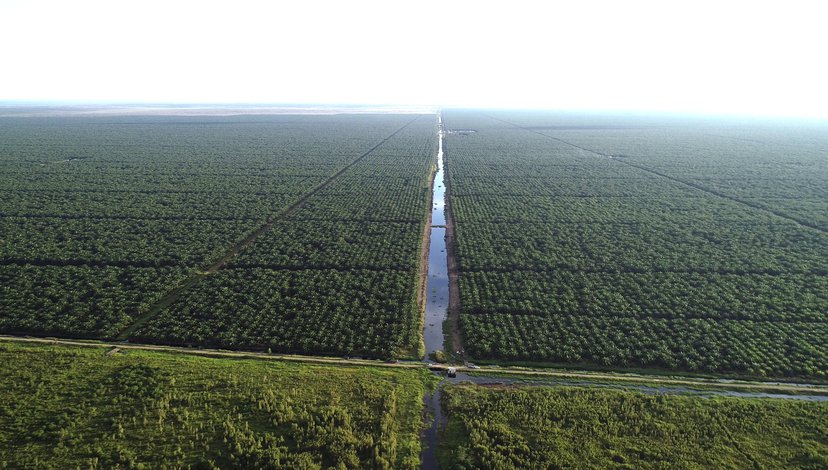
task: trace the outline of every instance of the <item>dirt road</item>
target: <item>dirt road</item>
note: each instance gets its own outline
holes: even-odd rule
[[[511,368],[499,368],[483,367],[478,369],[456,366],[457,371],[495,380],[504,375],[543,379],[548,378],[576,379],[602,381],[607,380],[634,383],[645,383],[676,386],[733,389],[749,389],[789,393],[828,394],[828,385],[819,385],[742,380],[726,381],[716,379],[685,377],[667,377],[643,374],[556,370],[546,369]],[[155,351],[168,353],[187,354],[219,358],[224,357],[326,364],[348,366],[388,367],[414,369],[428,368],[440,372],[454,366],[426,363],[417,361],[384,362],[377,360],[280,354],[212,349],[200,349],[181,347],[86,340],[10,336],[0,335],[0,342],[34,343],[52,345],[60,345],[106,349],[118,348],[123,352],[131,350]]]

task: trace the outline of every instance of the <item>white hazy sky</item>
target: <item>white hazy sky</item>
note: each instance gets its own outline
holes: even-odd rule
[[[0,100],[50,100],[140,102],[368,103],[644,110],[828,117],[828,3],[817,1],[548,1],[330,1],[308,0],[279,1],[71,0],[0,0]]]

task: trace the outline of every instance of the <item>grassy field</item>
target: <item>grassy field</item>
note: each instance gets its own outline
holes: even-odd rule
[[[435,379],[427,371],[314,365],[243,359],[215,359],[165,353],[130,351],[107,354],[106,349],[13,344],[0,342],[0,360],[3,364],[3,378],[0,385],[0,468],[156,468],[160,467],[325,468],[417,468],[419,461],[423,393]]]
[[[567,387],[449,385],[444,387],[444,408],[449,421],[439,451],[439,458],[444,469],[579,468],[823,468],[828,464],[828,403],[765,399],[725,398],[707,398],[661,395],[647,395],[635,392]]]

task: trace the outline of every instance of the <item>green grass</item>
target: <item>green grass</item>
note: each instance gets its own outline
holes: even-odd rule
[[[600,376],[596,374],[594,377],[576,376],[551,376],[541,373],[515,373],[508,370],[464,370],[463,373],[470,376],[507,379],[509,383],[537,385],[560,386],[580,386],[587,387],[594,386],[621,389],[638,390],[642,387],[661,389],[666,389],[665,393],[681,393],[685,390],[695,392],[735,392],[817,396],[828,395],[823,387],[815,389],[810,387],[785,387],[783,391],[773,385],[764,385],[760,382],[749,383],[743,382],[738,382],[732,385],[725,383],[706,382],[693,377],[673,376],[664,376],[660,382],[657,377],[609,376]],[[651,381],[654,377],[658,381]],[[689,383],[680,383],[685,380]],[[567,371],[561,371],[564,375]],[[750,387],[741,386],[746,384]]]
[[[438,457],[446,469],[475,468],[730,468],[826,468],[828,461],[828,403],[769,399],[709,398],[646,394],[615,390],[600,390],[575,387],[486,387],[474,385],[449,385],[444,388],[443,405],[449,417]]]
[[[416,468],[419,464],[423,393],[434,377],[423,370],[393,370],[385,368],[328,366],[242,359],[219,359],[132,350],[109,355],[101,348],[0,344],[0,468],[155,468],[159,467],[328,468]]]
[[[680,370],[673,370],[665,368],[647,367],[602,366],[586,362],[568,363],[558,362],[524,361],[518,360],[514,361],[494,359],[486,359],[471,358],[469,359],[473,364],[506,368],[503,372],[508,374],[508,368],[512,367],[569,372],[588,372],[614,374],[636,374],[666,378],[714,380],[720,379],[749,381],[768,380],[767,378],[760,378],[744,373],[689,372]],[[815,377],[808,378],[794,377],[785,377],[783,382],[793,383],[823,385],[828,384],[828,380]]]

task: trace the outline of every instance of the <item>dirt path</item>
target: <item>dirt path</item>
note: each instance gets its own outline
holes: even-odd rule
[[[424,309],[427,296],[427,276],[430,244],[431,220],[430,212],[428,218],[424,226],[421,241],[421,251],[419,273],[419,285],[417,299],[419,306]],[[429,207],[432,206],[430,202]]]
[[[417,293],[417,302],[420,313],[420,324],[418,329],[422,351],[424,355],[428,355],[424,344],[424,329],[426,326],[426,320],[425,316],[427,297],[428,274],[431,232],[432,226],[432,212],[434,181],[437,171],[436,162],[432,167],[429,176],[429,197],[427,218],[423,227],[419,265],[419,273]]]
[[[27,343],[38,343],[50,345],[59,345],[105,349],[118,349],[122,353],[129,350],[144,351],[153,351],[178,354],[185,354],[198,356],[254,359],[344,365],[379,367],[390,367],[415,369],[424,367],[421,362],[382,362],[377,360],[347,359],[334,357],[270,354],[261,352],[245,351],[236,351],[216,349],[204,349],[146,344],[101,342],[93,340],[73,340],[53,338],[20,337],[0,335],[0,343],[4,341]]]
[[[828,385],[820,384],[805,384],[740,380],[728,380],[686,377],[679,378],[649,375],[640,373],[618,373],[517,368],[479,368],[457,367],[458,373],[471,373],[478,378],[496,381],[504,376],[513,376],[542,379],[547,378],[580,379],[597,381],[606,380],[621,382],[655,384],[671,386],[681,386],[770,391],[776,391],[781,393],[818,394],[828,394]],[[0,335],[0,342],[36,343],[40,344],[98,348],[105,354],[105,350],[117,348],[123,353],[132,350],[153,351],[211,357],[245,358],[249,359],[286,361],[350,366],[383,367],[414,369],[428,368],[438,372],[445,371],[450,366],[441,364],[428,364],[418,361],[382,362],[377,360],[347,359],[334,357],[271,354],[260,352],[234,351],[217,349],[203,349],[145,344],[50,338],[24,337]]]
[[[451,183],[448,168],[448,158],[449,152],[446,145],[445,130],[441,129],[441,134],[443,141],[443,154],[445,197],[446,239],[446,249],[448,261],[449,289],[449,296],[448,315],[452,345],[452,354],[459,357],[465,362],[467,358],[460,331],[459,318],[460,306],[459,283],[459,269],[456,252],[456,239],[455,224],[451,200]]]
[[[340,169],[321,183],[305,193],[292,204],[270,219],[247,236],[227,249],[225,254],[202,271],[197,272],[190,276],[183,282],[171,290],[151,306],[145,314],[139,316],[114,339],[121,341],[128,339],[136,330],[145,324],[163,309],[172,304],[185,292],[197,284],[206,276],[216,273],[241,252],[252,244],[262,235],[271,229],[276,222],[294,213],[303,206],[313,196],[328,186],[335,180],[352,167],[361,161],[378,148],[422,116],[416,116],[358,157]]]

